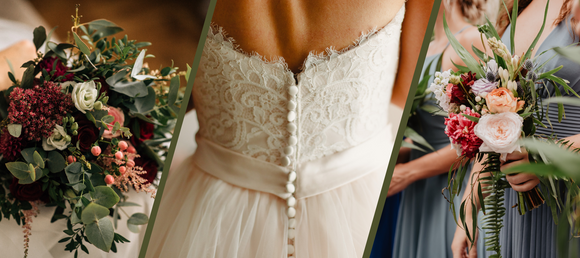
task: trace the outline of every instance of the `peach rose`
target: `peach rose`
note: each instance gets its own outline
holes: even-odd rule
[[[525,102],[523,101],[518,101],[518,98],[514,97],[513,93],[504,87],[496,88],[485,96],[487,106],[490,112],[495,113],[516,112],[522,109]]]
[[[114,128],[113,127],[116,122],[119,122],[122,126],[124,122],[124,114],[122,110],[118,108],[112,107],[108,107],[108,115],[114,116],[114,120],[103,133],[103,137],[109,139],[120,136],[120,131],[115,132],[115,134],[114,134],[110,131]]]
[[[478,123],[474,128],[474,132],[476,136],[483,140],[483,144],[479,148],[480,152],[493,152],[502,154],[502,159],[505,159],[506,155],[515,151],[520,151],[520,147],[518,140],[520,137],[523,124],[523,120],[521,116],[514,112],[504,112],[505,113],[483,115],[480,119]]]

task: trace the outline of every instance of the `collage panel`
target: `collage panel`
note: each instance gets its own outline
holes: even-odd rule
[[[166,1],[163,5],[157,2],[64,0],[55,1],[17,0],[0,0],[0,114],[1,118],[0,129],[0,257],[138,257],[154,201],[180,107],[187,104],[183,99],[188,71],[195,54],[208,4],[199,2]]]
[[[365,248],[397,132],[433,6],[431,1],[367,1],[360,3],[345,1],[314,1],[292,2],[258,1],[254,2],[219,0],[210,6],[206,25],[208,29],[192,90],[193,108],[185,116],[169,173],[163,187],[163,191],[156,217],[144,257],[362,257]]]
[[[578,49],[580,27],[575,19],[580,14],[579,1],[489,1],[452,1],[442,1],[414,100],[408,104],[411,110],[402,117],[409,116],[404,133],[407,138],[400,149],[370,257],[578,257],[580,250],[578,238],[577,208],[579,197],[578,176],[580,128],[578,124],[580,53]]]

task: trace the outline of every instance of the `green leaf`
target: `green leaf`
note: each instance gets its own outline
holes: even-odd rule
[[[478,123],[480,118],[472,116],[466,114],[462,114],[462,115],[472,121],[477,123],[477,121]]]
[[[551,103],[559,103],[571,105],[580,106],[580,99],[571,97],[552,97],[545,100],[541,103],[544,105],[547,105]]]
[[[409,138],[414,142],[421,144],[423,146],[424,146],[433,151],[435,151],[435,150],[423,137],[410,127],[406,127],[404,133],[405,136]]]
[[[137,97],[135,96],[144,97],[149,93],[147,85],[142,81],[124,82],[122,81],[128,73],[126,70],[123,70],[118,72],[112,76],[106,79],[107,84],[109,84],[111,88],[110,89],[114,91],[118,92],[130,97]]]
[[[46,161],[46,164],[51,173],[56,173],[62,171],[66,166],[66,162],[64,158],[59,152],[55,151],[48,152],[48,157]]]
[[[502,173],[509,174],[525,172],[526,173],[532,173],[539,176],[546,176],[553,175],[562,177],[566,177],[568,175],[561,171],[557,166],[552,164],[534,163],[526,163],[512,166],[506,169],[502,170]]]
[[[190,64],[186,64],[187,68],[186,75],[185,74],[186,82],[188,82],[190,78],[188,77],[190,77],[192,68],[188,65]]]
[[[130,110],[136,113],[146,114],[147,113],[151,111],[155,106],[156,97],[155,90],[151,87],[147,87],[148,92],[147,96],[143,97],[136,97],[135,99],[135,103],[133,104],[126,103],[126,106],[128,106]]]
[[[130,231],[137,234],[138,232],[139,234],[140,230],[139,225],[138,225],[127,223],[127,226]]]
[[[89,54],[90,56],[90,51],[88,47],[80,38],[77,34],[77,33],[73,31],[73,34],[75,42],[77,46],[81,51],[83,53],[88,56]]]
[[[102,218],[103,218],[109,215],[109,209],[96,203],[90,203],[82,210],[81,221],[86,225],[91,224],[97,222]]]
[[[140,207],[141,205],[136,203],[130,202],[120,202],[116,205],[119,207],[126,207],[135,206]]]
[[[43,159],[40,154],[36,151],[33,153],[33,157],[34,163],[35,165],[41,168],[44,168],[45,166],[44,160]]]
[[[137,74],[141,72],[143,66],[143,62],[145,57],[146,50],[142,50],[136,60],[132,69],[131,76],[132,77],[138,80],[154,79],[156,78],[155,76],[147,75],[139,75]]]
[[[89,242],[96,246],[98,248],[106,252],[110,250],[113,242],[114,236],[114,229],[112,223],[109,219],[105,217],[92,224],[86,225],[86,230],[85,232]]]
[[[80,180],[81,172],[83,172],[82,165],[80,162],[74,162],[66,167],[65,170],[66,175],[68,180],[69,180],[69,183],[74,184],[78,183]]]
[[[21,87],[25,89],[29,89],[33,87],[34,79],[35,72],[34,65],[29,65],[23,74],[22,80]]]
[[[22,130],[22,125],[20,124],[8,124],[7,126],[8,132],[9,130],[10,135],[16,138],[20,137]]]
[[[521,56],[521,60],[525,60],[531,58],[532,56],[532,52],[539,40],[541,36],[545,26],[547,15],[548,9],[550,2],[551,1],[547,0],[546,7],[544,13],[543,22],[539,32],[538,33],[526,52],[522,58]],[[512,55],[515,48],[514,40],[515,28],[515,23],[511,24],[513,32],[511,37],[512,49]],[[514,1],[514,8],[517,9],[517,1]],[[517,17],[516,17],[515,17],[511,19],[516,21]],[[517,16],[517,10],[514,10],[514,12]]]
[[[52,42],[48,42],[47,45],[47,47],[53,51],[56,55],[63,59],[67,59],[67,56],[65,51],[64,50],[75,47],[75,45],[67,43],[65,43],[57,44]]]
[[[115,119],[112,115],[107,115],[101,118],[102,123],[103,122],[108,124],[112,123]]]
[[[8,162],[10,163],[6,163],[6,165],[7,169],[11,172],[13,176],[19,179],[23,179],[29,177],[29,168],[27,163],[21,162]]]
[[[107,37],[123,31],[123,29],[112,22],[104,19],[100,19],[93,21],[89,22],[88,27],[89,31],[95,31],[93,34],[99,38]]]
[[[580,64],[580,48],[576,47],[569,47],[565,48],[557,47],[553,49],[555,50],[554,51],[563,56],[567,58],[576,63]]]
[[[42,26],[38,26],[40,27],[35,28],[33,32],[33,42],[35,46],[37,51],[38,51],[43,44],[46,40],[47,37],[45,28]]]
[[[180,77],[178,76],[176,76],[171,79],[171,81],[168,96],[168,100],[167,104],[169,105],[173,105],[176,101],[178,96],[178,92],[180,84]]]
[[[96,185],[95,190],[92,194],[91,192],[91,197],[93,198],[93,202],[94,202],[107,208],[111,208],[112,207],[119,202],[120,198],[115,192],[113,189],[107,186],[97,186]]]
[[[447,37],[451,45],[460,58],[463,60],[466,65],[472,72],[476,73],[476,78],[480,78],[485,75],[485,73],[482,68],[472,55],[467,51],[455,37],[451,31],[450,31],[444,14],[443,20],[444,24],[444,29]]]
[[[134,213],[136,214],[132,214],[130,218],[128,219],[127,223],[130,224],[139,225],[143,225],[148,223],[148,217],[146,214],[142,213]]]

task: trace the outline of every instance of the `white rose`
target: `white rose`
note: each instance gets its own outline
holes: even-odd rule
[[[493,152],[502,154],[502,160],[505,160],[506,155],[515,151],[520,151],[520,147],[518,140],[520,137],[523,124],[523,120],[516,112],[503,112],[505,113],[493,114],[488,114],[481,117],[478,123],[474,128],[474,132],[483,142],[479,149],[482,152]]]
[[[98,92],[95,85],[94,81],[88,81],[90,82],[78,83],[75,85],[71,94],[72,98],[74,104],[77,109],[84,113],[88,110],[93,109],[93,106],[98,97]]]
[[[66,139],[67,133],[66,135],[65,129],[61,126],[56,124],[50,137],[48,138],[43,138],[42,146],[45,151],[51,151],[55,149],[63,150],[66,149],[69,144],[69,143]]]

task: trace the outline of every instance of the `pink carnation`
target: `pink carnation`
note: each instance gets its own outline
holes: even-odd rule
[[[477,123],[470,120],[462,114],[480,118],[480,114],[473,112],[469,107],[466,110],[459,114],[449,113],[450,118],[445,118],[445,123],[446,127],[445,132],[448,136],[453,144],[461,145],[461,154],[469,158],[473,158],[478,152],[479,148],[483,142],[480,138],[476,136],[474,132],[474,128]]]

